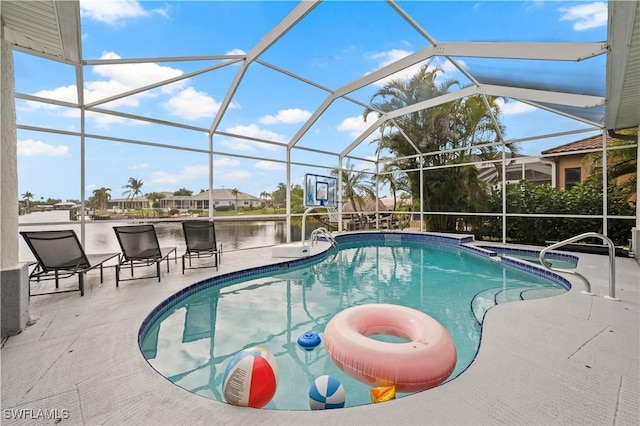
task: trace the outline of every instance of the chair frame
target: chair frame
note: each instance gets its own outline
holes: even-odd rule
[[[161,275],[160,270],[162,261],[166,259],[167,263],[167,272],[170,272],[169,260],[172,252],[174,255],[174,262],[177,263],[177,247],[160,247],[154,225],[152,224],[144,224],[142,225],[135,225],[115,226],[113,227],[122,252],[118,256],[118,263],[116,266],[116,287],[120,287],[118,282],[152,278],[157,277],[159,283],[161,280]],[[152,240],[155,241],[154,254],[151,256],[138,256],[127,254],[127,249],[124,244],[121,235],[126,234],[142,234],[147,233],[153,236]],[[152,266],[154,263],[156,267],[156,274],[154,275],[139,277],[134,277],[134,268]],[[131,274],[131,278],[120,278],[120,269],[124,266],[130,268]]]
[[[37,282],[51,280],[55,280],[55,286],[59,289],[59,280],[69,278],[78,274],[78,289],[65,290],[32,294],[30,284],[29,287],[29,296],[35,296],[80,291],[80,295],[84,297],[84,275],[88,272],[99,267],[100,273],[100,283],[103,283],[104,275],[104,263],[109,260],[117,257],[119,253],[113,253],[95,254],[87,255],[84,250],[74,230],[55,230],[51,231],[26,231],[20,232],[36,259],[35,267],[29,275],[29,282],[35,281]],[[49,265],[35,246],[34,241],[39,240],[55,241],[64,239],[72,239],[75,243],[80,256],[75,259],[77,263],[67,263],[60,265]]]
[[[182,272],[184,275],[185,269],[193,269],[210,268],[215,267],[218,272],[218,267],[221,262],[222,252],[222,244],[218,245],[216,239],[215,225],[213,221],[199,221],[193,220],[191,221],[183,221],[182,223],[183,233],[185,240],[186,247],[185,252],[182,256]],[[212,241],[207,242],[211,244],[203,248],[194,247],[193,241],[190,241],[190,235],[189,228],[201,230],[205,229],[211,231]],[[214,257],[214,265],[192,266],[192,258],[205,258],[208,257]],[[186,266],[186,258],[189,262],[189,267]]]

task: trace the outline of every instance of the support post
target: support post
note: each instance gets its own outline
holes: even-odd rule
[[[1,323],[2,337],[19,333],[25,328],[29,317],[29,295],[28,264],[19,265],[19,245],[18,222],[19,211],[18,194],[17,157],[17,141],[16,120],[14,96],[14,82],[13,53],[11,48],[2,36],[0,43],[1,82],[0,127],[1,141],[0,166],[0,202],[2,206],[2,213],[0,217],[0,239],[2,243],[2,249],[0,253],[0,275]]]

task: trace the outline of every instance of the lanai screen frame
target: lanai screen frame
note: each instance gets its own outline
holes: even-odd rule
[[[328,169],[343,169],[345,160],[371,161],[350,154],[354,149],[387,122],[410,112],[436,106],[472,95],[494,95],[514,99],[581,122],[592,127],[575,131],[534,136],[526,140],[549,138],[555,136],[601,130],[603,139],[603,167],[606,171],[607,152],[605,126],[600,122],[591,121],[552,107],[551,104],[561,104],[575,108],[589,108],[605,104],[605,97],[482,84],[455,61],[454,57],[479,56],[477,57],[578,61],[608,53],[606,43],[483,43],[471,42],[439,43],[422,28],[396,2],[388,2],[392,9],[425,38],[430,45],[335,90],[330,89],[262,60],[260,56],[317,6],[319,2],[301,2],[246,54],[187,57],[144,58],[100,60],[83,60],[81,64],[75,64],[78,95],[78,104],[17,93],[14,98],[80,109],[81,131],[75,132],[17,124],[16,129],[63,134],[80,138],[81,153],[80,182],[81,208],[85,210],[85,152],[86,138],[96,139],[195,152],[209,155],[209,216],[213,217],[213,159],[216,154],[259,160],[265,159],[215,150],[215,136],[225,136],[276,145],[286,149],[286,159],[268,161],[286,164],[287,208],[287,240],[291,241],[291,198],[290,189],[292,185],[291,165],[318,168],[317,165],[291,161],[292,150],[310,151],[336,157],[336,164],[327,164]],[[469,87],[398,110],[384,113],[379,110],[380,118],[340,153],[299,146],[299,141],[335,100],[344,99],[365,108],[372,107],[348,96],[352,92],[433,56],[445,56],[474,84]],[[222,132],[218,128],[226,110],[230,105],[246,71],[254,62],[327,92],[326,99],[288,143],[283,143]],[[239,64],[240,68],[209,128],[196,127],[174,122],[101,109],[99,105],[233,64]],[[221,63],[111,97],[89,103],[84,103],[84,67],[108,64],[193,61],[205,59],[222,60]],[[84,133],[87,110],[205,133],[209,141],[208,149],[189,148],[133,139],[116,138],[105,135]],[[509,214],[506,210],[506,198],[503,190],[502,241],[507,242],[506,223],[508,217],[544,217],[549,215]],[[607,229],[607,190],[606,173],[603,173],[603,214],[594,216],[602,219],[605,236]],[[506,140],[499,134],[501,140],[493,145],[501,147],[503,172],[506,166],[506,145],[520,140]],[[424,224],[424,213],[468,215],[474,213],[464,212],[424,212],[421,190],[420,209],[421,231]],[[81,222],[81,236],[84,245],[85,223],[83,214]],[[382,160],[372,162],[377,176]],[[502,188],[506,185],[506,177],[502,172]],[[564,217],[595,217],[580,215],[565,215]],[[416,151],[417,156],[431,155]],[[428,168],[420,167],[421,176]],[[484,216],[493,215],[489,213],[477,213]],[[626,216],[619,219],[635,219]],[[34,51],[24,51],[30,55]],[[440,151],[445,153],[453,150]]]

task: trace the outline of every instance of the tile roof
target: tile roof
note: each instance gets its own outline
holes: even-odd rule
[[[558,146],[541,152],[542,155],[557,154],[601,148],[602,146],[602,136],[603,135],[600,134],[590,137],[577,141]],[[615,139],[608,135],[606,137],[607,145],[610,145]]]

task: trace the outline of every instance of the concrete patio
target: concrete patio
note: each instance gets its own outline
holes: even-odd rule
[[[604,256],[580,254],[578,271],[590,279],[595,296],[582,295],[583,282],[567,275],[574,287],[562,296],[506,304],[490,309],[485,319],[480,350],[473,364],[456,379],[437,388],[386,403],[325,411],[285,411],[242,408],[207,399],[181,389],[154,371],[143,358],[137,343],[139,327],[147,314],[158,304],[177,290],[216,273],[213,269],[188,270],[183,276],[179,264],[171,264],[170,274],[164,269],[161,283],[154,279],[126,282],[116,289],[113,268],[109,269],[101,286],[98,272],[88,273],[84,298],[77,292],[31,298],[30,312],[31,324],[20,334],[6,339],[1,348],[2,384],[2,424],[102,424],[125,425],[221,424],[552,424],[640,425],[640,350],[640,268],[635,259],[616,258],[617,302],[604,299],[608,292],[608,259]],[[271,248],[225,252],[218,274],[280,261],[271,257]],[[43,410],[57,411],[59,420],[45,418]]]

